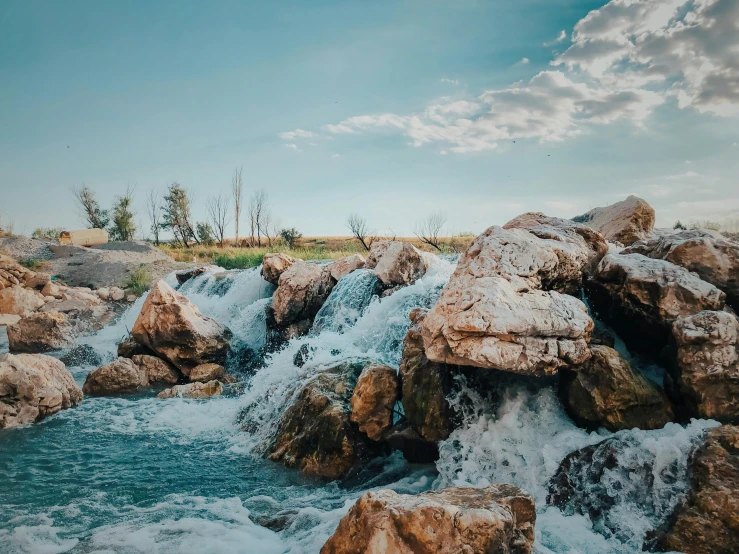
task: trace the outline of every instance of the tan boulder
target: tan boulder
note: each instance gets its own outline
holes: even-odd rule
[[[653,229],[655,221],[655,211],[647,202],[635,196],[631,195],[624,200],[608,206],[595,208],[580,216],[574,217],[573,221],[583,224],[601,233],[608,241],[620,243],[627,246],[637,241],[647,238]]]
[[[626,249],[622,253],[637,253],[653,258],[666,260],[697,274],[700,278],[712,284],[727,294],[727,303],[739,310],[739,242],[733,241],[714,231],[702,229],[700,230],[685,230],[678,233],[670,234],[639,242]]]
[[[147,347],[171,362],[187,376],[192,368],[203,363],[224,361],[229,349],[230,331],[213,319],[203,315],[186,297],[175,291],[161,279],[153,285],[130,334],[138,343]]]
[[[34,289],[40,291],[51,281],[51,275],[46,273],[36,272],[30,271],[24,275],[24,279],[23,283],[26,288]]]
[[[613,349],[606,346],[591,346],[591,357],[574,371],[562,375],[560,382],[560,395],[567,411],[577,423],[588,428],[596,429],[602,426],[611,431],[636,428],[647,430],[658,429],[674,419],[671,403],[663,391],[637,371]]]
[[[9,346],[10,352],[21,352],[34,353],[66,348],[72,346],[74,341],[74,329],[64,314],[53,312],[37,313],[22,319],[15,324],[7,327]]]
[[[143,354],[138,354],[131,357],[132,362],[145,374],[149,383],[164,383],[175,384],[180,380],[180,375],[176,368],[166,361],[154,356]]]
[[[727,312],[704,311],[697,314],[677,320],[673,326],[673,335],[676,345],[676,360],[674,366],[668,368],[668,385],[684,406],[686,416],[716,420],[727,423],[739,423],[739,319],[734,315]]]
[[[48,281],[45,285],[41,291],[41,294],[48,297],[49,296],[53,297],[57,299],[62,299],[62,286],[52,281]]]
[[[283,253],[268,253],[264,255],[262,265],[262,277],[267,281],[273,284],[277,285],[279,281],[280,276],[295,262],[295,258]]]
[[[174,386],[159,393],[157,397],[161,399],[178,398],[203,399],[215,396],[219,396],[223,394],[223,386],[221,382],[214,380],[206,383],[197,382]]]
[[[188,379],[192,382],[201,382],[205,383],[214,380],[223,380],[225,373],[224,367],[218,364],[210,363],[199,365],[192,369]]]
[[[117,287],[110,287],[110,300],[118,302],[124,300],[126,295],[125,291],[121,288]]]
[[[528,554],[533,551],[536,511],[532,496],[511,485],[494,484],[484,488],[452,488],[413,495],[399,494],[389,489],[365,493],[342,519],[335,532],[321,549],[321,554]]]
[[[277,325],[286,326],[306,320],[312,321],[332,290],[334,283],[328,268],[300,260],[294,260],[290,267],[280,275],[278,288],[273,295],[271,307],[274,319]]]
[[[99,288],[95,291],[98,296],[100,299],[105,301],[110,300],[110,289],[107,287],[102,287],[100,288]]]
[[[676,551],[688,554],[733,554],[739,551],[739,427],[726,425],[708,431],[704,442],[691,457],[689,472],[689,490],[686,498],[679,503],[662,528],[652,533],[647,540],[649,550],[662,552]]]
[[[0,428],[8,428],[31,423],[77,404],[82,400],[83,394],[62,362],[49,356],[37,354],[2,354],[0,358]]]
[[[18,285],[14,285],[0,290],[0,313],[18,315],[25,317],[30,315],[35,312],[45,304],[43,295],[33,289],[28,289]]]
[[[335,261],[328,267],[332,278],[336,281],[338,281],[343,277],[356,270],[364,268],[366,264],[365,258],[359,254],[354,254]]]
[[[0,326],[7,326],[14,325],[21,320],[21,316],[14,314],[0,314]]]
[[[139,366],[130,359],[121,357],[92,371],[88,374],[83,387],[83,393],[93,396],[110,396],[120,394],[136,392],[149,385],[149,381],[144,367]]]
[[[374,274],[379,278],[386,287],[411,284],[424,275],[426,270],[426,266],[420,251],[408,242],[396,241],[375,241],[372,246],[366,262],[366,267],[374,270]]]
[[[399,398],[399,382],[396,369],[383,365],[373,364],[364,368],[358,379],[350,401],[351,410],[350,421],[358,425],[360,431],[365,433],[371,439],[377,441],[383,439],[383,434],[392,426],[394,405]]]

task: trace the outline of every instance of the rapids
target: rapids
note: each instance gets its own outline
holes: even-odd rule
[[[616,534],[584,516],[546,506],[547,484],[563,458],[572,451],[615,435],[607,432],[588,433],[571,423],[550,386],[534,390],[513,384],[494,398],[463,385],[451,400],[464,414],[464,422],[440,447],[441,456],[436,466],[407,464],[398,453],[374,463],[352,481],[327,484],[309,480],[261,456],[283,412],[304,381],[338,360],[362,357],[398,367],[410,309],[432,306],[454,268],[454,262],[434,258],[425,277],[381,300],[377,297],[374,277],[362,270],[342,278],[319,314],[309,335],[290,341],[280,350],[269,353],[265,314],[274,287],[261,278],[259,269],[226,272],[214,267],[179,288],[207,315],[230,327],[241,355],[231,360],[229,370],[243,380],[224,396],[203,401],[180,399],[158,400],[150,392],[119,398],[86,398],[82,404],[30,426],[0,432],[0,553],[132,553],[201,552],[316,553],[354,501],[366,490],[388,487],[408,494],[439,487],[507,482],[528,490],[538,502],[536,553],[640,553],[644,532],[661,522],[684,491],[687,456],[711,422],[696,421],[684,427],[672,423],[658,431],[625,431],[615,434],[624,439],[620,459],[652,468],[655,485],[635,500],[629,472],[615,470],[608,475],[612,488],[621,492],[609,517],[622,531]],[[106,362],[114,357],[117,343],[131,328],[145,298],[140,298],[117,322],[80,341]],[[93,365],[68,367],[81,387]],[[0,352],[7,351],[7,343],[0,336]],[[674,478],[661,479],[667,466]]]

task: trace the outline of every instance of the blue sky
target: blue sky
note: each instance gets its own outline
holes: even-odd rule
[[[37,226],[79,227],[70,189],[83,183],[95,190],[104,206],[135,182],[140,223],[147,227],[143,198],[151,187],[161,191],[175,179],[194,193],[196,219],[205,219],[204,203],[210,195],[227,191],[234,168],[242,165],[246,192],[264,187],[276,219],[309,235],[347,234],[343,223],[350,212],[363,214],[375,229],[409,235],[418,219],[436,210],[446,212],[449,232],[478,231],[530,210],[568,217],[635,193],[656,207],[660,226],[681,219],[739,219],[739,124],[739,3],[734,0],[669,0],[593,2],[546,0],[507,2],[456,1],[292,2],[27,2],[3,0],[0,11],[0,215],[13,220],[16,232],[30,233]]]

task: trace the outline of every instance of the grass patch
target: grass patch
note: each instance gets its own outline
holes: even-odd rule
[[[19,264],[24,267],[30,270],[35,271],[42,267],[42,261],[35,259],[29,258],[19,260]]]
[[[140,296],[146,292],[150,287],[152,278],[149,272],[143,267],[134,269],[129,278],[129,280],[126,286],[126,290],[130,293]]]
[[[247,269],[255,267],[262,263],[263,253],[251,253],[236,254],[224,253],[214,255],[211,260],[212,263],[225,269]]]

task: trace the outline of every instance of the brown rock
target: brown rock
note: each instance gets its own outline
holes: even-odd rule
[[[277,285],[280,277],[295,261],[295,259],[288,255],[281,253],[268,253],[264,255],[262,266],[262,277],[267,281],[273,284]]]
[[[161,399],[178,398],[202,399],[214,396],[219,396],[223,394],[223,384],[215,380],[205,383],[196,382],[182,385],[177,385],[161,392],[156,396]]]
[[[386,287],[411,284],[424,275],[426,270],[426,265],[420,252],[411,243],[398,241],[375,241],[372,246],[365,266],[374,270],[374,274],[379,278]]]
[[[62,362],[52,357],[38,354],[2,354],[0,358],[0,428],[8,428],[31,423],[77,404],[82,400],[83,394]]]
[[[157,357],[144,354],[132,355],[131,361],[146,375],[148,383],[163,383],[176,384],[180,378],[179,372],[169,363]]]
[[[224,361],[229,349],[230,331],[213,319],[203,315],[187,298],[175,291],[162,280],[158,280],[153,286],[132,329],[132,335],[138,343],[147,347],[171,362],[187,376],[192,368],[203,363]]]
[[[734,554],[739,552],[739,427],[726,425],[708,431],[705,441],[691,457],[690,470],[690,488],[687,498],[679,504],[663,528],[648,537],[650,551],[677,551],[687,554]]]
[[[383,435],[393,424],[393,411],[395,403],[399,397],[399,382],[396,370],[387,366],[373,364],[365,367],[358,379],[350,401],[351,409],[350,421],[357,424],[360,431],[365,433],[371,439],[377,441],[382,439]]]
[[[346,275],[358,269],[361,269],[365,267],[366,261],[364,257],[359,254],[354,254],[340,259],[336,261],[329,266],[329,270],[332,277],[336,282]]]
[[[46,273],[29,272],[24,275],[24,287],[34,289],[39,291],[43,290],[47,283],[51,282],[51,276]]]
[[[199,365],[192,369],[189,378],[191,382],[201,382],[206,383],[210,381],[223,379],[225,372],[224,367],[218,364],[209,363]]]
[[[664,392],[637,371],[613,349],[605,346],[591,346],[591,356],[584,364],[573,371],[563,375],[560,381],[560,395],[569,414],[577,423],[588,428],[595,429],[602,426],[611,431],[636,428],[647,430],[662,428],[667,423],[673,420],[672,407]]]
[[[20,315],[25,318],[35,312],[45,304],[43,295],[33,289],[28,289],[18,285],[14,285],[0,290],[0,313]]]
[[[300,260],[294,260],[290,267],[280,275],[278,288],[274,293],[271,306],[275,322],[280,326],[285,326],[304,320],[312,320],[330,294],[334,284],[328,268]]]
[[[189,280],[206,272],[208,267],[203,266],[192,269],[184,271],[177,272],[174,274],[179,285],[183,284]]]
[[[727,312],[704,311],[692,316],[677,320],[673,327],[673,335],[676,345],[676,360],[674,366],[668,368],[668,387],[677,397],[686,412],[684,416],[713,419],[726,423],[739,423],[739,319],[734,315]]]
[[[63,314],[51,312],[52,313],[36,313],[29,317],[21,319],[18,323],[7,328],[9,347],[10,352],[26,352],[30,353],[41,352],[71,347],[74,341],[74,333],[73,328]]]
[[[602,234],[607,240],[620,243],[627,246],[637,241],[647,238],[653,229],[655,221],[655,210],[645,201],[632,195],[623,201],[604,207],[595,208],[584,214],[573,219],[573,221],[586,225]]]
[[[117,357],[133,358],[136,355],[153,355],[154,353],[152,350],[136,342],[134,338],[130,335],[119,343],[117,349]]]
[[[739,242],[733,241],[714,231],[706,230],[685,230],[678,233],[670,234],[639,242],[626,249],[622,253],[637,253],[653,258],[666,260],[697,274],[700,278],[712,284],[726,293],[728,303],[735,309],[739,309]]]
[[[482,489],[470,488],[453,488],[412,495],[397,494],[389,489],[365,493],[342,519],[336,531],[321,549],[322,554],[530,554],[533,549],[536,512],[533,498],[512,485],[494,484]]]
[[[93,396],[111,396],[120,394],[136,392],[149,385],[148,378],[144,368],[137,365],[131,359],[119,357],[115,360],[92,371],[88,374],[83,387],[83,393]]]
[[[62,299],[62,286],[49,280],[41,290],[41,294],[44,296],[49,296],[53,297],[57,299]]]

